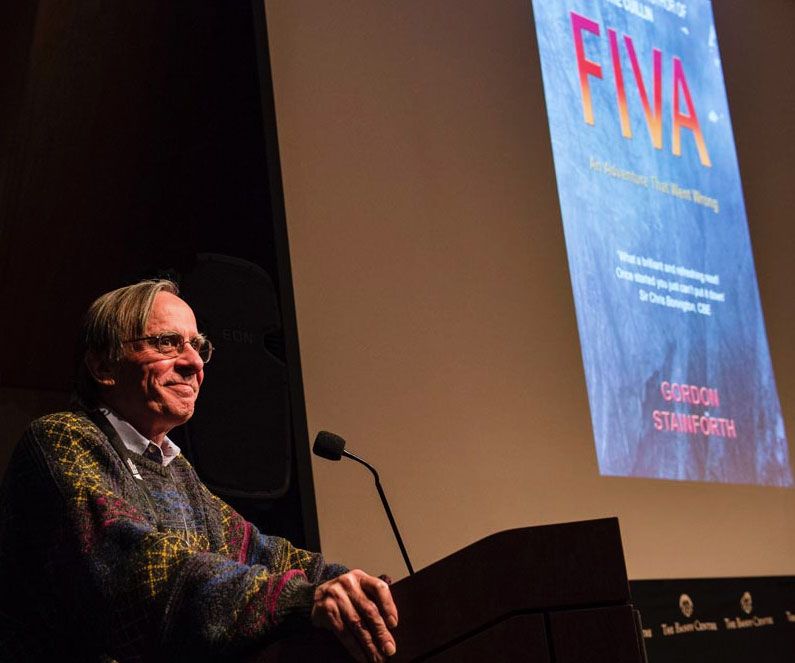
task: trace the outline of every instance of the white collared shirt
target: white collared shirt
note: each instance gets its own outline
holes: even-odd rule
[[[181,449],[166,436],[160,445],[158,445],[141,434],[128,422],[123,419],[108,407],[103,405],[99,408],[102,413],[109,421],[127,449],[136,454],[144,455],[149,445],[153,445],[159,448],[162,455],[162,465],[166,466],[175,458],[180,454]]]

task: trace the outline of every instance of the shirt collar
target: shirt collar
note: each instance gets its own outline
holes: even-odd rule
[[[143,455],[149,444],[156,444],[138,432],[130,423],[123,419],[116,413],[106,406],[102,405],[99,410],[109,421],[127,449],[136,454]],[[163,466],[166,466],[180,454],[181,449],[166,436],[159,446],[163,457]]]

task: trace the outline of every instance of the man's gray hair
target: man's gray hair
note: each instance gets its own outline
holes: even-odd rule
[[[144,280],[135,284],[123,287],[104,294],[93,302],[85,315],[78,340],[76,390],[78,398],[86,405],[92,406],[96,404],[96,383],[86,365],[86,359],[89,355],[113,362],[119,361],[123,356],[123,341],[140,337],[144,334],[156,295],[161,292],[167,292],[178,296],[179,290],[177,284],[169,280]]]

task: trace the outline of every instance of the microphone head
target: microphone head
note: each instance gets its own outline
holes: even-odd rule
[[[346,443],[343,438],[333,433],[326,431],[320,431],[317,435],[313,447],[313,453],[321,457],[329,460],[338,461],[341,459]]]

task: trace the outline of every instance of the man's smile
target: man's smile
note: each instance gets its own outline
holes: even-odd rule
[[[194,395],[198,391],[197,387],[193,384],[185,382],[167,382],[164,386],[180,393],[187,395]]]

